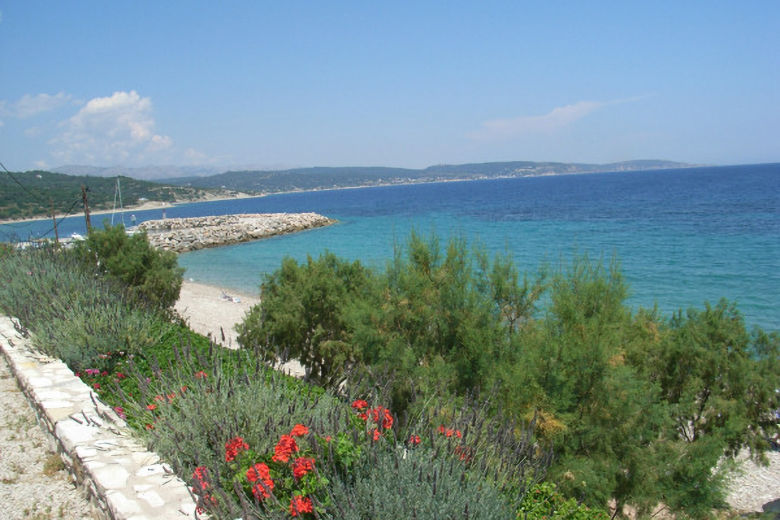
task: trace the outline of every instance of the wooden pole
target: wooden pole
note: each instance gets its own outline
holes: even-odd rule
[[[89,234],[91,230],[91,226],[89,208],[88,204],[87,191],[86,187],[83,185],[81,185],[82,196],[84,208],[86,227],[87,234]]]
[[[51,216],[52,216],[54,230],[55,236],[55,242],[58,247],[59,245],[59,240],[58,233],[56,216],[52,199],[50,199]]]

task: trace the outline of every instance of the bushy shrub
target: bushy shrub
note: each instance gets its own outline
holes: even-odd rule
[[[413,235],[383,273],[360,272],[360,280],[371,279],[370,290],[345,293],[353,273],[332,269],[310,270],[288,262],[296,276],[286,278],[281,271],[268,278],[263,290],[286,297],[263,300],[244,330],[278,330],[262,338],[270,348],[284,337],[284,304],[297,311],[295,320],[308,324],[305,329],[327,331],[349,355],[352,371],[343,388],[354,393],[382,389],[404,424],[413,424],[413,416],[431,412],[433,394],[461,396],[493,389],[494,397],[489,413],[533,423],[537,446],[553,449],[557,455],[548,475],[558,486],[558,491],[590,506],[603,507],[610,499],[646,513],[662,501],[678,512],[698,516],[722,504],[722,473],[728,466],[717,461],[747,447],[760,459],[777,427],[770,412],[780,407],[775,389],[780,386],[780,336],[759,331],[749,334],[739,313],[728,302],[664,319],[653,311],[632,311],[625,302],[629,291],[616,261],[607,264],[580,257],[546,277],[522,281],[510,261],[500,256],[491,264],[481,252],[470,253],[464,241],[455,239],[442,249],[436,239]],[[316,285],[317,302],[330,302],[327,314],[315,306],[301,305],[297,292]],[[318,262],[333,266],[341,262],[331,256]],[[287,335],[292,341],[283,347],[295,352],[295,337]],[[537,301],[547,302],[543,311],[536,312]]]
[[[521,503],[517,516],[517,520],[609,520],[610,516],[605,510],[590,508],[579,503],[573,498],[566,498],[559,492],[554,484],[549,482],[545,482],[533,486],[528,492]]]
[[[5,257],[9,256],[14,253],[14,247],[10,244],[4,242],[0,242],[0,260],[1,260]]]
[[[75,252],[85,263],[103,273],[119,280],[138,301],[153,307],[166,308],[172,307],[178,299],[182,282],[183,268],[178,267],[176,253],[158,250],[151,246],[144,232],[128,235],[121,224],[113,227],[106,222],[104,230],[92,229],[86,240],[77,244]]]
[[[288,257],[284,260],[280,269],[265,278],[261,290],[262,305],[253,307],[241,324],[237,326],[239,343],[260,353],[267,362],[275,361],[277,357],[299,359],[306,369],[306,379],[318,384],[334,386],[342,381],[346,372],[356,362],[358,351],[350,340],[348,310],[351,303],[368,299],[373,283],[371,273],[358,262],[349,262],[339,259],[331,253],[326,253],[318,259],[309,258],[303,265]]]
[[[87,367],[104,367],[108,361],[99,355],[109,352],[123,351],[129,354],[139,353],[156,342],[170,325],[162,316],[146,312],[131,305],[121,284],[96,276],[94,272],[87,269],[68,252],[50,247],[20,252],[3,259],[3,267],[0,273],[0,308],[9,315],[17,317],[23,325],[33,331],[35,345],[46,353],[60,358],[75,370]]]
[[[332,495],[336,517],[347,520],[360,520],[377,518],[458,519],[509,519],[515,517],[509,501],[493,487],[486,484],[483,475],[469,472],[463,465],[451,460],[428,448],[410,449],[399,448],[395,450],[372,450],[355,468],[350,480],[335,480]]]

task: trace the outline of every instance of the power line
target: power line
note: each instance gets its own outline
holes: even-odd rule
[[[44,206],[46,205],[46,201],[44,201],[31,191],[25,186],[5,167],[1,161],[0,166],[5,172],[20,188],[32,197],[36,199]]]
[[[61,218],[55,222],[57,227],[63,220],[69,216],[73,209],[77,204],[81,202],[81,199],[76,199],[73,203],[68,210]],[[44,233],[40,234],[40,238],[44,237],[50,233],[56,228],[53,226]]]

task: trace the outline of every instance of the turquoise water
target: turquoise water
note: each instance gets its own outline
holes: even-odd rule
[[[251,212],[314,211],[340,220],[338,225],[267,240],[182,254],[179,263],[187,268],[186,277],[230,289],[256,293],[263,274],[274,271],[286,254],[300,260],[327,250],[381,268],[392,255],[394,242],[405,240],[412,228],[423,233],[434,231],[442,237],[461,234],[491,252],[509,252],[523,271],[535,272],[544,262],[554,266],[570,261],[573,256],[586,253],[592,258],[617,257],[631,289],[631,306],[658,307],[664,314],[724,298],[736,301],[748,324],[780,331],[780,164],[756,165],[475,181],[288,194],[249,199],[185,205],[167,209],[168,217]],[[137,213],[138,221],[162,216],[158,210]],[[74,230],[84,222],[73,219]]]

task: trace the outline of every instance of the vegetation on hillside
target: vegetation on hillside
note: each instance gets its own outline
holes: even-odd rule
[[[268,193],[375,185],[507,177],[518,177],[545,174],[564,174],[688,167],[687,164],[668,161],[645,160],[606,164],[593,164],[521,161],[480,163],[453,165],[436,165],[421,169],[377,167],[318,167],[281,170],[229,171],[221,174],[208,176],[172,178],[165,181],[173,184],[205,188],[224,188],[245,192]]]
[[[443,247],[435,240],[413,235],[382,273],[328,254],[301,264],[289,259],[262,283],[262,303],[252,309],[240,329],[239,342],[268,359],[280,355],[298,359],[306,367],[308,381],[350,389],[383,388],[393,408],[407,418],[430,412],[430,395],[468,396],[479,392],[490,399],[490,413],[515,421],[534,420],[536,443],[553,449],[556,457],[548,475],[562,493],[591,506],[603,507],[612,499],[647,512],[662,502],[675,512],[701,518],[724,503],[723,478],[728,465],[718,462],[747,447],[758,460],[770,445],[766,439],[778,431],[774,411],[780,407],[780,335],[756,330],[750,334],[734,305],[724,301],[664,318],[651,309],[632,313],[625,301],[628,290],[615,261],[607,265],[584,258],[530,278],[520,276],[508,258],[489,260],[482,251],[471,252],[464,241],[455,239]]]
[[[27,171],[8,174],[4,172],[0,173],[0,219],[14,219],[49,216],[53,207],[58,216],[83,210],[81,186],[87,186],[90,210],[113,209],[116,193],[116,177],[98,177],[66,175],[44,171]],[[136,205],[146,201],[178,202],[199,200],[216,191],[189,187],[164,185],[120,176],[122,202],[124,206]],[[119,199],[115,201],[118,207]]]

